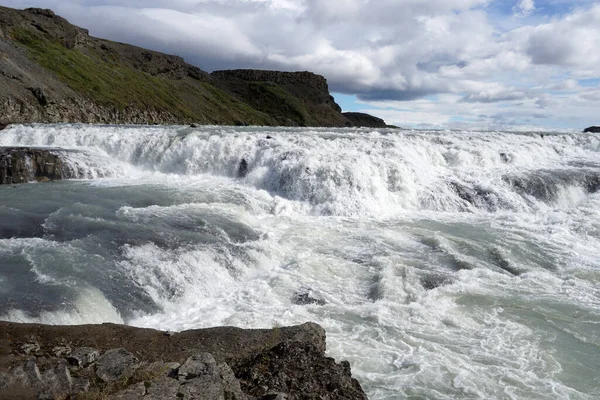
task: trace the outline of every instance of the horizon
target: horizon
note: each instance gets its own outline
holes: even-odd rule
[[[89,30],[91,35],[181,56],[188,62],[208,71],[243,68],[295,71],[306,70],[325,76],[333,96],[344,111],[365,112],[384,119],[387,123],[405,128],[485,130],[555,130],[580,131],[586,127],[598,124],[596,104],[600,97],[600,4],[590,0],[518,0],[513,1],[469,0],[380,1],[344,0],[335,4],[321,0],[212,0],[142,1],[88,0],[73,4],[60,0],[4,0],[1,5],[20,9],[30,7],[49,8],[72,23]]]

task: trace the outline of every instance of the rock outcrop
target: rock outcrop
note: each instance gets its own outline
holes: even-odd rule
[[[386,128],[387,126],[384,120],[380,118],[364,113],[353,112],[346,112],[341,114],[351,122],[352,126],[358,127],[381,128]]]
[[[325,332],[319,325],[309,323],[298,326],[265,330],[248,330],[226,327],[171,333],[110,324],[81,326],[54,326],[0,322],[0,399],[33,399],[37,398],[178,399],[232,400],[301,399],[362,400],[367,398],[357,381],[351,377],[350,364],[344,361],[338,364],[331,358],[325,356]]]
[[[165,123],[190,124],[314,126],[351,126],[350,121],[341,114],[341,110],[329,93],[326,78],[307,72],[285,72],[246,70],[220,71],[209,74],[177,57],[129,45],[91,37],[87,30],[73,25],[50,10],[33,8],[22,10],[0,7],[0,123],[59,122],[158,124]]]
[[[11,184],[24,183],[34,181],[46,181],[75,178],[77,174],[62,162],[61,155],[50,149],[23,148],[21,147],[0,147],[0,184]]]
[[[591,127],[585,128],[583,132],[586,133],[600,133],[600,126],[593,126]]]

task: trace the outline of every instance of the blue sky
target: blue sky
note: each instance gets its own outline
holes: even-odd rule
[[[583,0],[186,0],[0,0],[1,5],[19,8],[35,6],[49,8],[78,25],[88,28],[93,35],[183,56],[188,61],[208,71],[231,68],[256,68],[292,71],[308,70],[325,76],[337,100],[345,110],[368,112],[402,127],[468,129],[561,129],[578,130],[600,122],[597,110],[600,103],[600,1]]]

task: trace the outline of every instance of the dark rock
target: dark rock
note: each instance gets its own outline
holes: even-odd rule
[[[44,181],[65,179],[73,177],[75,175],[62,161],[61,156],[51,150],[30,148],[4,147],[0,147],[0,184],[7,184],[24,183],[32,181]]]
[[[293,294],[292,303],[299,305],[306,305],[310,304],[325,305],[326,301],[315,294],[311,288],[303,287]]]
[[[192,123],[191,125],[190,123],[190,128],[198,128],[198,125],[194,123]]]
[[[81,347],[83,348],[78,348],[71,352],[71,354],[67,357],[67,361],[72,365],[80,367],[86,367],[95,362],[99,358],[100,354],[98,350],[88,347]]]
[[[41,106],[44,107],[48,105],[48,100],[45,93],[43,89],[42,89],[38,87],[34,88],[28,88],[28,89],[33,95]]]
[[[100,357],[98,359],[95,366],[96,374],[103,382],[113,382],[125,376],[129,376],[133,373],[138,361],[134,355],[123,348],[109,350]]]
[[[422,285],[425,290],[432,290],[438,287],[448,284],[452,282],[449,278],[443,275],[439,274],[428,274],[421,277],[420,281]]]
[[[8,127],[9,125],[10,124],[0,122],[0,131],[1,131]]]
[[[85,367],[71,367],[71,398],[75,398],[79,392],[90,391],[89,398],[153,399],[196,398],[211,398],[229,400],[247,399],[276,394],[287,394],[289,400],[304,399],[353,400],[366,398],[359,385],[351,376],[350,365],[346,362],[337,365],[333,359],[325,356],[326,339],[324,329],[310,322],[299,326],[260,330],[248,330],[226,327],[181,332],[165,337],[164,332],[111,324],[75,326],[56,326],[0,322],[0,337],[14,338],[0,348],[0,398],[10,398],[3,394],[15,392],[21,387],[31,388],[31,395],[21,398],[35,398],[42,394],[49,397],[52,393],[44,383],[66,371],[57,371],[56,366],[62,359],[46,355],[38,364],[44,371],[41,381],[34,358],[26,366],[13,367],[23,363],[19,347],[25,342],[38,343],[43,351],[59,346],[76,349],[87,347],[105,352],[97,362]],[[140,358],[139,365],[132,354],[123,349],[112,349],[116,346],[123,346]],[[110,374],[110,378],[97,379],[102,373]],[[166,357],[176,363],[166,363],[161,361]],[[63,373],[61,381],[68,382]],[[180,368],[177,362],[186,361]]]
[[[272,136],[268,135],[267,134],[266,139],[272,139]]]
[[[273,393],[271,394],[267,394],[256,399],[258,400],[286,400],[288,399],[288,395],[283,393]]]
[[[587,133],[600,133],[600,126],[592,126],[587,128],[582,132]]]
[[[504,163],[508,163],[512,162],[513,157],[510,154],[502,152],[502,153],[499,154],[501,159]]]
[[[242,159],[239,164],[237,174],[238,178],[245,178],[248,172],[248,164],[245,158],[242,158]]]
[[[380,118],[364,113],[354,112],[346,112],[341,114],[351,122],[351,126],[358,127],[381,128],[386,128],[387,126],[384,120]]]

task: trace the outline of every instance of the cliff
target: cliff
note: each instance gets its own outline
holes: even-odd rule
[[[352,122],[341,114],[341,110],[329,93],[326,78],[307,72],[285,72],[248,70],[220,71],[209,74],[177,57],[129,45],[91,37],[87,30],[73,25],[50,10],[36,9],[16,10],[0,6],[0,123],[53,122],[116,123],[189,123],[235,125],[336,126],[353,126]]]
[[[223,327],[174,333],[109,324],[78,326],[54,326],[0,322],[0,399],[66,398],[105,399],[143,399],[268,400],[324,399],[337,400],[367,400],[366,396],[357,381],[352,378],[349,364],[343,361],[339,365],[331,358],[325,356],[325,332],[320,326],[310,323],[292,327],[261,330],[247,330],[229,327]]]

